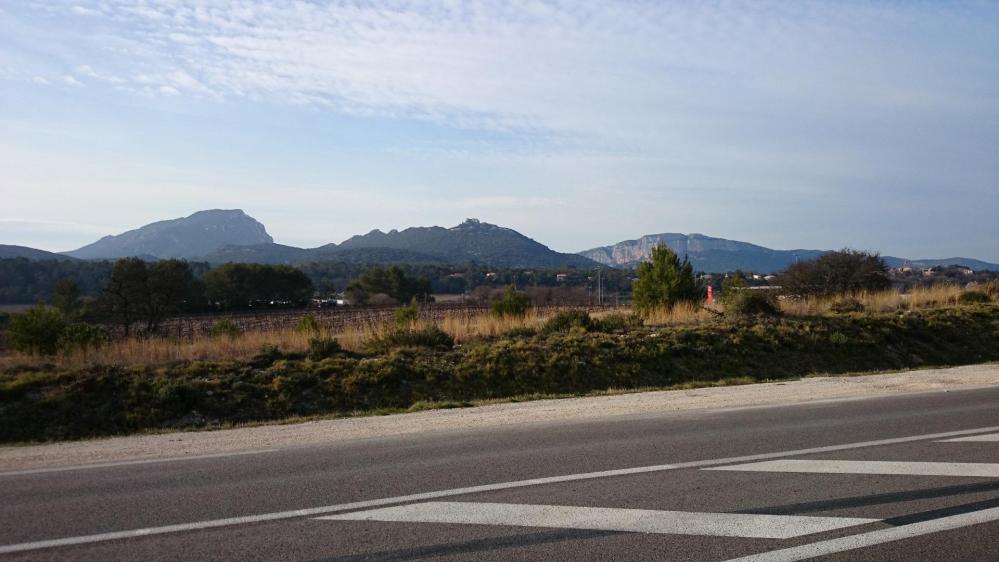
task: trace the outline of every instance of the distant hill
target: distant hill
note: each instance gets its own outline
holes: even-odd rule
[[[163,259],[172,258],[196,259],[227,246],[244,246],[273,243],[273,240],[261,223],[238,210],[209,210],[196,212],[188,217],[157,222],[114,236],[107,236],[91,244],[64,254],[81,259],[113,259],[132,256],[152,256]]]
[[[413,227],[401,231],[393,230],[387,233],[377,230],[364,235],[354,236],[340,244],[328,244],[317,248],[305,249],[271,243],[248,246],[227,246],[201,257],[205,261],[213,263],[236,262],[253,262],[279,264],[328,261],[364,264],[385,264],[402,263],[418,265],[431,264],[443,265],[473,262],[496,267],[521,267],[558,268],[572,266],[585,268],[596,267],[596,263],[577,255],[559,253],[513,230],[471,219],[453,228],[433,227]]]
[[[902,267],[907,266],[915,268],[928,268],[940,266],[956,265],[967,267],[975,271],[982,271],[986,270],[999,271],[999,264],[992,263],[970,258],[959,257],[939,259],[920,259],[912,260],[888,256],[883,257],[890,267]]]
[[[451,228],[435,227],[414,227],[399,231],[393,230],[387,233],[375,230],[365,235],[355,236],[345,241],[336,248],[336,252],[368,250],[378,248],[415,252],[439,258],[451,263],[475,262],[500,267],[535,267],[556,268],[567,267],[590,268],[598,265],[589,259],[578,255],[555,252],[544,245],[513,230],[473,219]]]
[[[744,242],[711,237],[700,234],[663,233],[644,236],[636,240],[630,240],[581,252],[581,255],[608,266],[631,268],[650,257],[652,247],[663,241],[679,255],[688,257],[697,271],[716,273],[728,272],[741,269],[760,273],[775,273],[783,270],[795,262],[813,260],[827,251],[799,249],[791,250],[776,250]],[[999,265],[967,258],[931,259],[920,259],[914,260],[885,256],[885,262],[891,267],[899,267],[906,264],[916,268],[944,265],[963,265],[974,270],[999,270]]]
[[[11,245],[4,245],[0,244],[0,259],[15,258],[24,258],[35,261],[48,260],[71,260],[76,259],[65,255],[32,248],[23,246]]]

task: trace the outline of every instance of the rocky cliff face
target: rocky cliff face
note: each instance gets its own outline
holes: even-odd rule
[[[724,272],[739,269],[758,272],[773,272],[781,270],[797,260],[812,259],[823,252],[814,250],[775,250],[743,242],[711,237],[700,234],[660,233],[581,252],[582,256],[612,267],[634,267],[651,256],[652,248],[663,242],[680,256],[686,256],[694,265],[696,270],[708,272]]]

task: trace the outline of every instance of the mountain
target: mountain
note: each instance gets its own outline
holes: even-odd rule
[[[147,255],[163,259],[172,258],[196,259],[227,246],[244,246],[273,243],[272,237],[268,235],[264,226],[241,210],[209,210],[197,212],[187,217],[157,222],[114,236],[107,236],[91,244],[64,254],[81,259],[112,259],[124,257]]]
[[[818,250],[775,250],[744,242],[711,237],[700,234],[663,233],[644,236],[636,240],[630,240],[581,252],[581,255],[608,266],[631,268],[650,257],[652,248],[660,243],[665,243],[679,255],[688,257],[697,271],[712,272],[726,272],[740,269],[748,271],[767,273],[779,271],[798,261],[807,261],[815,258],[825,252]]]
[[[387,233],[375,230],[365,235],[355,236],[339,245],[333,255],[344,251],[380,248],[416,252],[443,259],[450,263],[474,262],[499,267],[535,267],[556,268],[572,266],[582,268],[589,268],[597,266],[592,260],[578,255],[558,253],[540,243],[513,230],[472,219],[468,219],[460,225],[451,228],[435,227],[414,227],[399,231],[393,230]]]
[[[630,240],[581,252],[581,255],[608,266],[631,268],[650,257],[652,247],[663,241],[679,255],[688,257],[697,271],[716,273],[733,271],[738,269],[760,273],[775,273],[783,270],[797,261],[811,260],[827,252],[820,250],[776,250],[744,242],[711,237],[700,234],[663,233],[644,236],[636,240]],[[974,270],[999,270],[999,265],[967,258],[955,258],[932,260],[914,260],[885,256],[885,262],[891,267],[899,267],[906,264],[916,268],[943,265],[963,265]]]
[[[326,261],[371,264],[391,264],[395,263],[444,265],[472,262],[498,267],[531,267],[558,268],[572,266],[583,268],[597,267],[596,263],[577,255],[559,253],[513,230],[471,219],[453,228],[433,227],[412,227],[401,231],[393,230],[387,233],[375,230],[367,234],[354,236],[340,244],[328,244],[317,248],[303,249],[271,243],[248,246],[225,246],[200,258],[212,263],[237,262],[251,262],[281,264]]]
[[[64,255],[23,246],[0,244],[0,259],[13,258],[24,258],[35,261],[50,260],[73,260],[74,258]]]
[[[884,256],[884,261],[891,267],[902,267],[906,266],[916,268],[928,268],[940,266],[956,265],[967,267],[975,271],[990,270],[995,271],[999,271],[999,264],[991,263],[971,258],[959,257],[936,259],[916,259],[912,260],[888,256]]]

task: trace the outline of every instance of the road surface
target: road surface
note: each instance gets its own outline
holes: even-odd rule
[[[703,410],[530,424],[224,454],[211,457],[84,467],[0,472],[0,560],[468,560],[803,560],[999,560],[999,387],[724,410]]]

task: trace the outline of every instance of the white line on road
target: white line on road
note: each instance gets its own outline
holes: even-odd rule
[[[0,477],[27,475],[93,469],[136,465],[220,458],[268,453],[279,451],[279,449],[260,449],[258,450],[211,454],[148,459],[79,465],[20,470],[14,471],[0,472]]]
[[[569,506],[458,502],[428,502],[322,517],[318,519],[326,520],[373,521],[472,524],[616,531],[642,533],[785,539],[875,522],[879,519],[688,512]]]
[[[54,547],[76,545],[139,537],[313,516],[339,512],[483,492],[591,479],[639,474],[686,468],[695,468],[846,450],[929,440],[935,440],[987,432],[999,432],[999,425],[980,428],[886,439],[735,457],[621,469],[532,479],[482,485],[311,508],[255,515],[128,530],[115,532],[54,539],[0,546],[0,554],[38,550]]]
[[[939,442],[999,442],[999,433],[994,433],[990,434],[980,435],[943,440]]]
[[[938,532],[946,531],[999,520],[999,507],[983,510],[885,529],[787,548],[734,559],[727,562],[794,562],[807,559],[866,547]]]
[[[747,464],[708,468],[704,470],[728,471],[782,472],[803,473],[851,474],[902,475],[917,476],[939,476],[999,478],[999,464],[991,463],[908,462],[884,461],[830,460],[807,460],[785,459]]]

